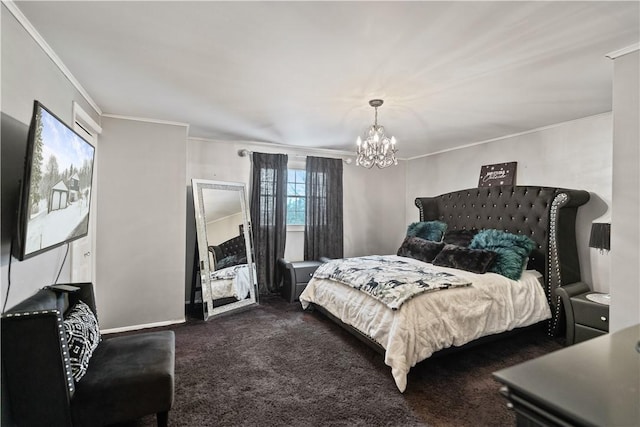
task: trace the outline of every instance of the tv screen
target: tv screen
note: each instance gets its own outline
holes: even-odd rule
[[[39,102],[35,101],[28,137],[18,222],[17,249],[16,258],[22,260],[76,239],[86,236],[88,232],[94,156],[94,147],[58,118]]]

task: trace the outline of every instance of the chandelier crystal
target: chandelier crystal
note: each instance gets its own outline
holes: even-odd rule
[[[364,142],[359,136],[357,139],[357,150],[356,165],[367,168],[371,168],[374,164],[380,168],[384,168],[393,165],[397,165],[398,163],[395,153],[397,152],[396,145],[396,140],[393,136],[390,138],[385,135],[384,127],[377,124],[377,109],[382,105],[384,101],[380,99],[373,99],[368,102],[375,110],[375,120],[373,125],[368,128]]]

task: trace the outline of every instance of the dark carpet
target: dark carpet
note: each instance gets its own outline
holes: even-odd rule
[[[263,298],[258,308],[206,321],[191,319],[185,324],[172,327],[176,334],[175,401],[169,416],[170,426],[385,426],[509,426],[515,423],[515,415],[506,408],[506,401],[499,393],[499,383],[492,379],[492,372],[561,348],[559,341],[547,338],[541,330],[507,338],[467,350],[422,362],[411,370],[406,391],[402,394],[396,388],[389,367],[384,364],[383,357],[317,312],[303,312],[299,303],[290,304],[278,297]],[[155,416],[148,416],[126,426],[155,426]]]

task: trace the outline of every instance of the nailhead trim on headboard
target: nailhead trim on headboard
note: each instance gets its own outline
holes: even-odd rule
[[[551,290],[552,285],[546,286],[546,291],[549,305],[552,311],[552,319],[549,323],[548,336],[554,336],[558,330],[558,326],[561,310],[561,297],[556,295],[555,307],[552,302],[554,290],[563,284],[559,260],[558,247],[557,225],[558,217],[558,211],[569,199],[568,195],[564,193],[560,193],[554,199],[551,206],[550,217],[550,233],[548,254],[549,258],[548,266],[549,270],[549,282],[555,284]]]
[[[558,333],[559,321],[562,315],[558,299],[554,295],[555,287],[579,280],[579,263],[575,241],[575,220],[577,207],[589,201],[589,192],[548,187],[526,186],[501,186],[476,188],[448,193],[437,196],[416,198],[415,203],[419,210],[421,221],[439,220],[448,224],[449,229],[488,229],[493,228],[530,237],[537,244],[529,258],[529,267],[539,271],[544,277],[545,292],[552,311],[552,318],[549,322],[549,334]],[[564,229],[559,231],[557,227],[561,217]],[[567,277],[560,276],[567,273]]]

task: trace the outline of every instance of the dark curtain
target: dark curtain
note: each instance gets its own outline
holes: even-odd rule
[[[277,260],[284,257],[286,234],[286,202],[287,166],[288,156],[283,154],[253,153],[252,158],[253,167],[250,208],[251,214],[254,250],[259,290],[260,295],[276,292],[279,286],[279,279],[277,269]]]
[[[317,260],[321,257],[336,258],[343,258],[343,185],[342,181],[343,169],[343,161],[339,159],[321,158],[308,156],[306,160],[306,204],[305,245],[304,256],[305,260]]]

